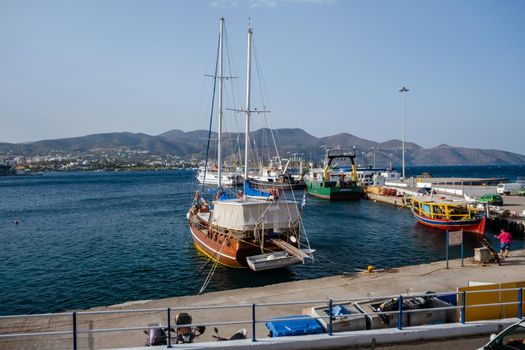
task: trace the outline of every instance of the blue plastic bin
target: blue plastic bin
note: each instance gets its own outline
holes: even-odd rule
[[[270,331],[270,337],[289,336],[313,334],[325,333],[323,328],[316,319],[308,315],[298,315],[294,316],[280,317],[266,322],[266,326]]]

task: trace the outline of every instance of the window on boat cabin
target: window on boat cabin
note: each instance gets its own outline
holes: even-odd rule
[[[441,205],[437,205],[435,206],[434,207],[434,214],[435,214],[439,217],[445,216],[446,210],[445,206]]]
[[[450,211],[456,214],[468,214],[468,209],[465,207],[457,206],[459,207],[455,207],[452,209],[450,209]]]

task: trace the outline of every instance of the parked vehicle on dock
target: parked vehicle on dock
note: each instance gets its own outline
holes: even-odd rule
[[[476,350],[505,350],[510,349],[514,350],[525,349],[525,320],[524,320],[510,326],[498,334],[492,334],[490,337],[490,341],[486,345]]]
[[[525,188],[525,183],[515,182],[513,183],[501,183],[497,185],[497,190],[498,194],[503,195],[512,195],[517,194],[518,191],[524,188]]]
[[[193,323],[192,316],[187,313],[178,313],[175,318],[176,328],[176,344],[181,343],[193,343],[194,339],[199,336],[205,332],[205,326],[199,326],[193,327],[189,326]]]
[[[474,232],[482,235],[484,234],[486,218],[483,212],[479,212],[470,204],[466,202],[461,202],[444,199],[436,199],[429,197],[412,197],[412,211],[418,222],[424,225],[443,230],[463,230],[467,232]]]
[[[148,324],[148,329],[144,330],[144,332],[147,336],[145,346],[168,345],[168,337],[170,337],[175,344],[182,343],[193,343],[194,339],[204,333],[206,328],[205,326],[191,326],[192,322],[192,316],[187,313],[180,313],[176,315],[175,320],[176,328],[163,327],[160,323],[154,323]],[[175,340],[171,335],[172,332],[176,334]]]
[[[145,346],[149,346],[166,345],[167,343],[167,339],[169,332],[174,330],[168,330],[168,328],[164,327],[159,323],[148,323],[148,329],[144,330],[144,332],[147,336]]]
[[[477,199],[478,202],[484,203],[495,206],[502,206],[503,204],[503,198],[501,195],[493,194],[486,194]]]
[[[228,338],[225,338],[219,335],[219,333],[217,327],[214,327],[214,333],[216,333],[212,336],[218,341],[224,341],[233,340],[246,339],[247,337],[247,330],[244,328],[239,329],[238,331]]]

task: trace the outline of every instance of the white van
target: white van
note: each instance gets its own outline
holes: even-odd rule
[[[525,187],[525,184],[516,182],[517,183],[501,183],[497,185],[497,193],[501,195],[509,195],[516,194],[518,190],[519,190],[524,187]]]

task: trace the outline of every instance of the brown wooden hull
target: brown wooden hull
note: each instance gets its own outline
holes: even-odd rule
[[[228,245],[223,242],[220,243],[210,238],[196,227],[190,223],[190,230],[192,234],[192,238],[197,249],[213,260],[217,261],[221,264],[229,267],[240,268],[246,267],[246,263],[242,264],[238,259],[237,255],[238,251],[239,242],[230,239],[230,244]]]

